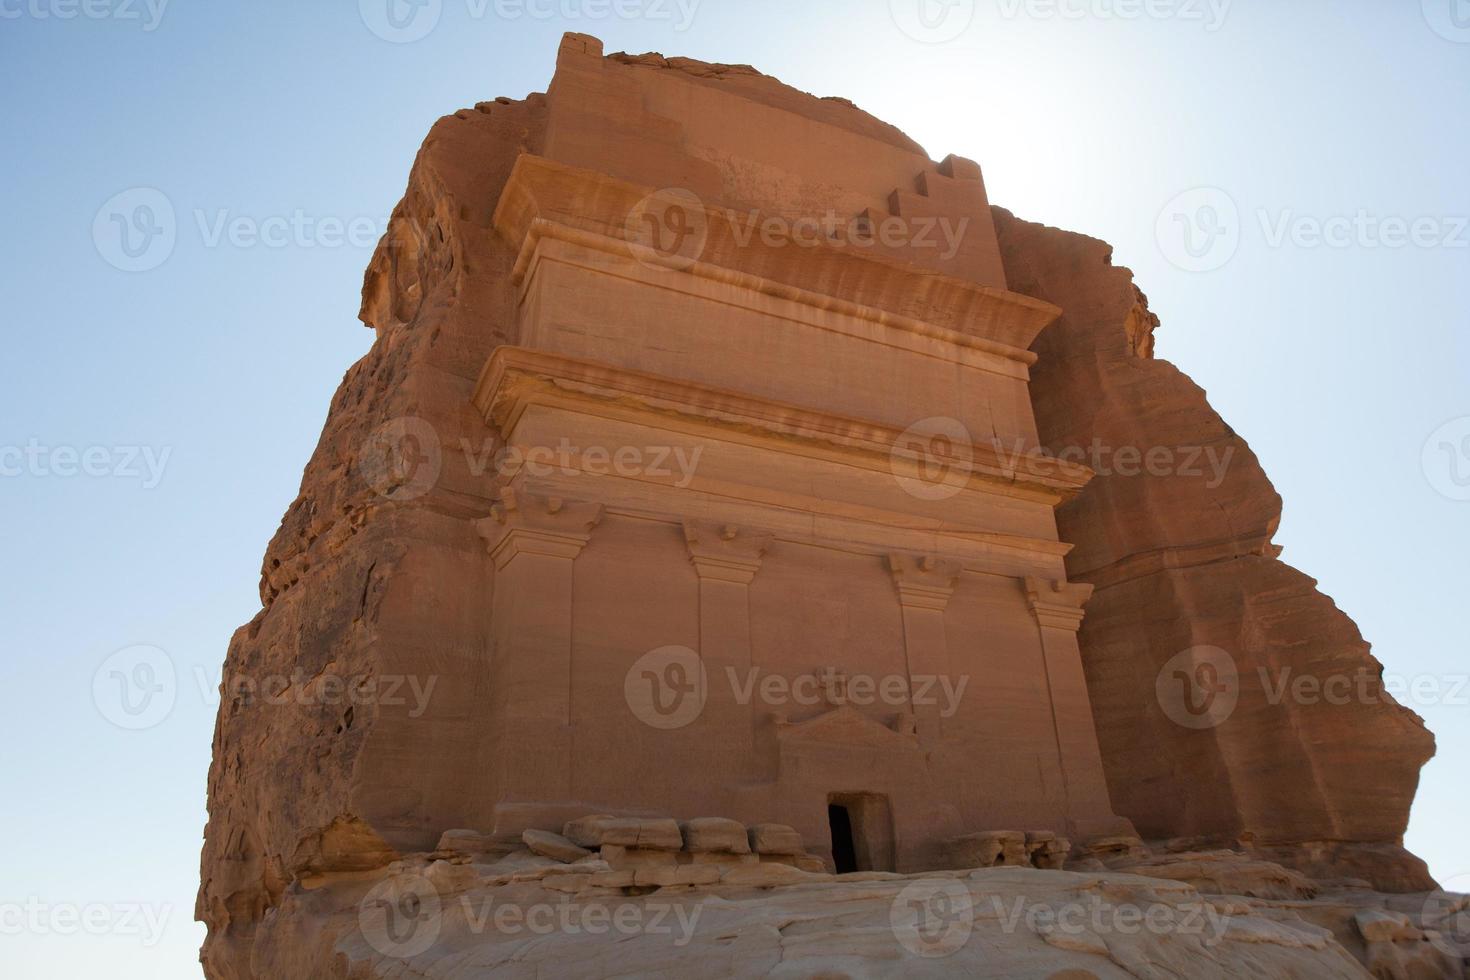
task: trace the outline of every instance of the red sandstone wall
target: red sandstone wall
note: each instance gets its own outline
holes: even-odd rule
[[[1280,519],[1280,499],[1250,449],[1209,406],[1202,391],[1171,364],[1153,358],[1154,318],[1128,270],[1114,266],[1105,242],[1016,219],[997,207],[996,221],[1010,289],[1060,305],[1065,313],[1032,347],[1039,355],[1031,387],[1041,439],[1052,451],[1093,446],[1171,449],[1175,465],[1134,476],[1102,474],[1058,514],[1062,539],[1077,544],[1067,563],[1071,579],[1096,584],[1080,638],[1114,805],[1149,838],[1200,836],[1249,842],[1314,870],[1334,861],[1339,873],[1361,874],[1388,888],[1429,887],[1424,865],[1399,849],[1421,767],[1433,754],[1433,739],[1416,714],[1394,703],[1377,682],[1382,670],[1351,620],[1303,574],[1279,561],[1271,540]],[[1238,704],[1195,729],[1174,722],[1167,711],[1185,691],[1166,678],[1162,697],[1155,683],[1172,657],[1203,645],[1225,650],[1236,667]],[[1369,698],[1342,705],[1271,698],[1287,668],[1296,676],[1366,675]],[[1222,481],[1210,465],[1210,452],[1225,465]],[[1184,464],[1195,449],[1201,450],[1195,468]]]
[[[307,688],[331,678],[399,681],[399,691],[362,698],[349,713],[338,697],[309,697],[273,705],[224,693],[216,728],[197,914],[211,929],[202,954],[209,977],[250,977],[251,939],[261,916],[291,880],[317,871],[381,865],[395,849],[425,849],[476,809],[476,720],[485,704],[479,667],[489,640],[475,604],[445,601],[431,583],[452,581],[462,594],[490,594],[483,543],[467,528],[491,508],[491,481],[470,472],[472,460],[458,445],[414,444],[424,467],[439,467],[424,494],[414,481],[430,471],[380,473],[370,467],[371,450],[418,439],[422,431],[398,431],[391,420],[417,417],[444,438],[463,435],[477,450],[490,435],[470,402],[475,380],[494,347],[511,339],[513,309],[508,282],[514,256],[489,229],[492,210],[518,153],[538,150],[546,100],[534,95],[524,103],[488,103],[440,120],[426,138],[388,232],[365,275],[362,319],[377,329],[377,343],[347,374],[333,399],[321,439],[262,564],[261,613],[233,636],[225,664],[225,679],[299,675]],[[432,711],[412,717],[417,702],[407,683],[433,680]]]
[[[210,977],[250,977],[254,929],[291,880],[325,870],[377,866],[399,849],[431,847],[438,833],[488,809],[477,781],[476,721],[487,696],[476,664],[488,643],[482,615],[464,603],[447,603],[426,583],[445,582],[490,601],[483,544],[464,529],[490,509],[492,482],[469,471],[472,460],[458,445],[421,446],[442,470],[422,497],[364,469],[364,451],[394,418],[419,417],[438,433],[463,434],[477,450],[490,435],[469,400],[478,373],[495,346],[512,340],[511,252],[489,227],[494,205],[518,153],[542,151],[546,99],[535,95],[523,103],[489,103],[438,121],[427,138],[389,232],[365,277],[362,318],[379,333],[373,349],[348,371],[333,400],[322,437],[263,563],[261,613],[233,637],[226,661],[226,678],[297,674],[307,688],[329,677],[437,677],[432,716],[410,717],[412,703],[341,706],[324,697],[268,706],[224,693],[216,730],[197,914],[211,929],[203,954]],[[1364,868],[1382,881],[1409,883],[1416,865],[1395,849],[1430,738],[1412,714],[1392,706],[1351,712],[1276,709],[1248,688],[1229,724],[1206,733],[1181,730],[1161,714],[1152,694],[1159,665],[1190,644],[1211,643],[1236,651],[1243,667],[1289,661],[1315,670],[1377,667],[1350,621],[1269,550],[1280,504],[1252,457],[1183,375],[1150,357],[1152,321],[1126,270],[1110,267],[1104,243],[1024,223],[996,210],[1010,287],[1059,304],[1067,315],[1038,341],[1037,418],[1053,448],[1101,435],[1114,443],[1232,446],[1240,450],[1226,483],[1213,491],[1184,481],[1101,479],[1061,517],[1063,538],[1077,543],[1072,575],[1098,584],[1082,639],[1115,806],[1150,835],[1252,836],[1260,843],[1312,844],[1291,854],[1326,868]]]

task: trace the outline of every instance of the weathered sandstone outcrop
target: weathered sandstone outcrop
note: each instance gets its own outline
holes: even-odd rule
[[[565,863],[517,849],[493,857],[450,851],[408,856],[372,873],[336,873],[291,890],[260,931],[254,965],[260,976],[330,978],[415,977],[446,978],[574,976],[851,977],[957,976],[1083,978],[1375,978],[1379,980],[1462,979],[1462,954],[1434,917],[1436,906],[1373,893],[1362,883],[1310,889],[1287,869],[1224,852],[1176,855],[1110,871],[1064,872],[1003,867],[912,875],[872,872],[835,876],[733,854],[718,863],[677,863],[671,851],[660,864],[630,864],[622,846],[607,844],[595,855]]]
[[[1080,639],[1113,801],[1146,837],[1200,837],[1248,843],[1264,854],[1314,873],[1356,875],[1396,891],[1433,887],[1423,864],[1399,847],[1421,767],[1434,753],[1433,739],[1416,715],[1396,703],[1381,687],[1382,668],[1350,619],[1304,575],[1280,561],[1273,541],[1282,503],[1247,444],[1210,408],[1201,390],[1173,365],[1153,358],[1154,317],[1128,270],[1111,264],[1112,249],[1102,241],[1025,222],[997,208],[997,229],[1011,289],[1057,304],[1065,312],[1039,338],[1031,388],[1042,439],[1055,454],[1081,449],[1115,463],[1058,512],[1062,538],[1077,546],[1067,559],[1071,577],[1094,585]],[[1217,681],[1234,687],[1218,714],[1188,728],[1173,717],[1159,685],[1178,683],[1179,707],[1202,682],[1169,677],[1165,667],[1188,651],[1212,651],[1231,675]],[[1338,678],[1348,696],[1283,697],[1304,677],[1322,686]],[[1127,452],[1163,451],[1158,468],[1123,464]]]
[[[568,35],[548,94],[480,103],[434,124],[364,281],[361,317],[377,341],[343,379],[295,499],[265,554],[259,614],[233,636],[224,665],[197,914],[210,928],[202,958],[210,978],[541,975],[876,976],[1043,969],[1037,976],[1364,976],[1455,976],[1454,924],[1429,929],[1423,895],[1434,883],[1400,844],[1418,773],[1433,743],[1416,718],[1384,697],[1343,705],[1272,702],[1257,668],[1322,676],[1379,671],[1352,623],[1271,547],[1280,504],[1253,457],[1183,374],[1151,356],[1154,318],[1104,244],[990,209],[978,165],[952,156],[937,165],[905,135],[843,101],[804,95],[746,67],[602,53],[595,39]],[[668,644],[697,648],[713,669],[782,661],[817,680],[813,703],[755,711],[718,698],[676,735],[631,717],[624,662]],[[534,474],[504,453],[565,434],[625,447],[632,425],[708,455],[698,471],[632,481]],[[835,211],[863,222],[964,220],[952,250],[902,240],[792,247],[747,240],[720,210],[786,219]],[[484,908],[628,907],[636,919],[675,896],[704,910],[689,939],[486,929]],[[1016,901],[1048,910],[1101,897],[1173,920],[1208,906],[1229,920],[1212,944],[1180,930],[1135,934],[1005,918]],[[1239,675],[1234,710],[1194,728],[1173,718],[1160,679],[1181,652],[1226,650]],[[1097,439],[1110,445],[1232,451],[1222,476],[1125,476],[1040,457]],[[909,703],[854,707],[851,686],[893,661],[945,675],[984,668],[957,714]],[[973,437],[951,500],[893,489],[926,468],[898,451],[901,435],[926,416],[943,416]],[[663,187],[691,194],[699,249],[665,254],[638,240],[647,195]],[[957,908],[975,938],[931,956],[911,917]],[[429,898],[442,911],[426,949],[405,954]],[[872,870],[837,877],[838,829],[850,819],[851,859]]]

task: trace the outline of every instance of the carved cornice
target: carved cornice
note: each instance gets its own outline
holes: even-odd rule
[[[888,564],[903,607],[944,611],[953,593],[955,583],[962,570],[961,562],[925,555],[916,555],[892,552],[888,557]]]
[[[693,382],[559,354],[506,345],[497,348],[480,374],[472,401],[489,424],[504,435],[510,432],[530,404],[563,407],[636,422],[656,415],[661,425],[719,428],[725,438],[797,440],[808,450],[885,473],[906,472],[915,450],[904,445],[904,434],[898,427],[871,420],[859,419]],[[1052,457],[1027,455],[1016,458],[978,441],[964,456],[943,463],[962,469],[971,488],[1002,492],[1055,504],[1070,499],[1094,476],[1087,466]]]
[[[522,553],[573,560],[590,539],[591,530],[600,522],[604,512],[601,504],[565,500],[559,497],[543,497],[507,488],[501,492],[501,503],[494,506],[490,516],[476,521],[475,525],[497,567],[502,569]]]
[[[1075,632],[1079,629],[1084,617],[1084,606],[1095,588],[1091,584],[1075,583],[1028,576],[1024,581],[1029,605],[1038,622],[1044,627],[1054,627]]]
[[[685,270],[695,276],[742,287],[895,327],[974,346],[1027,366],[1037,359],[1029,349],[1036,336],[1062,313],[1059,307],[1015,292],[917,268],[897,259],[827,244],[798,249],[766,246],[759,238],[744,242],[732,232],[732,219],[727,210],[706,202],[698,222],[708,231],[700,259]],[[495,229],[521,250],[512,279],[523,282],[540,239],[555,238],[603,252],[635,255],[625,231],[627,219],[648,197],[652,189],[531,154],[521,154],[512,170],[492,219]],[[842,282],[842,297],[809,290],[808,283]],[[921,322],[905,313],[922,308],[929,319]]]
[[[772,534],[753,532],[731,525],[688,520],[682,523],[691,561],[701,578],[747,585],[752,581],[773,538]]]

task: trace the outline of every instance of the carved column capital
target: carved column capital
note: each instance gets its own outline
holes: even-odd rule
[[[962,568],[959,562],[926,555],[891,553],[888,557],[888,564],[903,607],[943,611],[947,606]]]
[[[1094,585],[1028,576],[1024,580],[1029,606],[1041,625],[1077,632],[1084,617],[1084,605],[1093,593]]]
[[[497,567],[502,569],[522,553],[574,559],[590,539],[590,532],[601,520],[604,511],[601,504],[566,500],[559,497],[543,497],[507,488],[501,492],[501,502],[494,506],[490,516],[476,521],[475,525]]]
[[[709,579],[749,585],[761,565],[764,554],[774,537],[768,533],[755,532],[732,525],[686,520],[682,525],[691,561],[702,580]]]

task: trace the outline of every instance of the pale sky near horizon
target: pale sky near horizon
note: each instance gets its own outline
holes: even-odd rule
[[[1426,767],[1406,842],[1442,881],[1469,892],[1470,663],[1464,626],[1470,517],[1470,180],[1468,0],[954,0],[917,16],[916,0],[383,0],[217,5],[178,0],[0,0],[5,232],[0,237],[5,336],[0,368],[0,532],[5,549],[0,726],[7,854],[0,882],[0,973],[23,978],[197,978],[202,927],[192,921],[218,675],[230,634],[257,613],[261,553],[296,491],[337,383],[373,337],[356,319],[362,271],[432,121],[478,101],[545,90],[563,30],[599,35],[609,50],[653,51],[754,66],[808,92],[843,96],[916,138],[935,160],[953,152],[982,162],[992,201],[1026,217],[1109,240],[1161,317],[1157,353],[1191,375],[1258,455],[1286,503],[1278,543],[1359,625],[1391,676],[1419,684],[1409,702],[1439,737],[1439,756]],[[148,728],[128,731],[99,702],[110,656],[139,644],[164,650],[177,675],[168,711]],[[112,216],[165,233],[163,250],[125,245]],[[250,240],[216,233],[236,218],[263,234]],[[95,915],[98,927],[67,927],[66,908]],[[1181,239],[1175,216],[1195,220],[1194,237]]]

